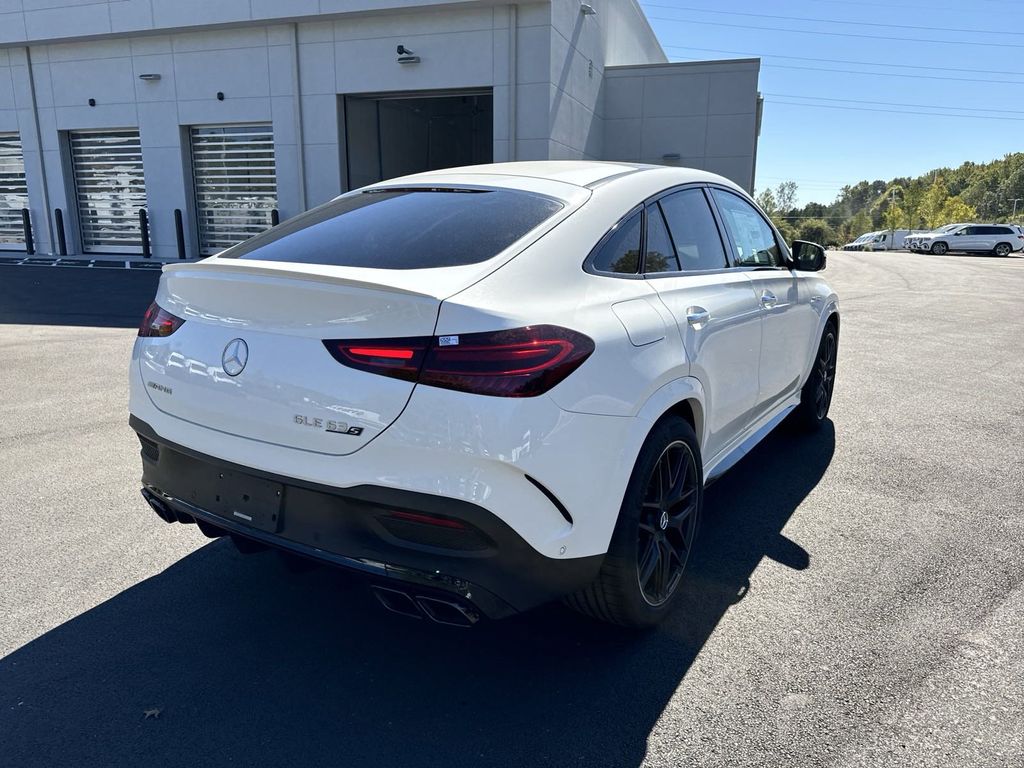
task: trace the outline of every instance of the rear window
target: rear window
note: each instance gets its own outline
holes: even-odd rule
[[[459,266],[483,262],[493,257],[561,210],[564,204],[546,196],[515,190],[464,190],[445,188],[441,189],[409,189],[362,192],[347,195],[294,218],[225,252],[223,257],[382,269],[415,269]]]

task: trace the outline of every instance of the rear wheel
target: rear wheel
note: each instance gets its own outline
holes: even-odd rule
[[[827,417],[833,396],[836,369],[837,365],[838,335],[835,324],[830,320],[825,326],[811,373],[801,392],[801,402],[793,412],[793,421],[802,428],[812,432],[819,429]]]
[[[948,247],[946,243],[942,242],[936,242],[931,245],[930,252],[935,255],[945,255],[948,251]]]
[[[998,256],[1005,257],[1009,255],[1012,251],[1011,245],[1007,243],[1000,243],[995,246],[994,250],[994,254]]]
[[[668,416],[655,426],[640,452],[627,488],[609,550],[596,580],[585,589],[568,597],[565,601],[574,609],[603,621],[636,628],[655,626],[669,613],[676,597],[696,538],[703,503],[703,476],[699,448],[693,428],[682,417]]]

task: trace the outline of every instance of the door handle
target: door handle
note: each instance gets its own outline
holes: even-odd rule
[[[771,291],[765,290],[761,292],[760,303],[763,309],[771,309],[775,307],[778,302],[777,298]]]
[[[709,323],[711,316],[709,311],[702,307],[698,306],[692,306],[687,309],[687,313],[686,317],[688,324],[696,330],[699,330]]]

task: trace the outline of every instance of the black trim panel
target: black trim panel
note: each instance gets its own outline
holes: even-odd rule
[[[373,577],[397,580],[430,590],[452,593],[478,606],[488,617],[497,618],[531,608],[582,588],[596,577],[604,556],[558,559],[541,555],[501,519],[481,507],[463,500],[372,485],[339,488],[269,473],[224,461],[163,439],[146,423],[131,415],[129,422],[142,441],[143,485],[179,514],[194,517],[233,533]],[[394,511],[433,516],[462,524],[463,540],[432,536],[411,541],[408,527],[398,535],[380,522]],[[234,519],[227,513],[235,507],[219,496],[222,485],[229,490],[253,490],[254,510],[243,513],[253,520]],[[273,508],[272,494],[281,491],[279,510]]]

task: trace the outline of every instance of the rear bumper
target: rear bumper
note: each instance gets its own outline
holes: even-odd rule
[[[343,489],[271,474],[217,459],[163,439],[148,424],[133,416],[129,422],[142,442],[144,493],[174,513],[168,517],[186,522],[197,520],[221,530],[354,571],[376,580],[411,590],[441,593],[469,603],[491,618],[500,618],[558,598],[585,586],[597,575],[603,556],[555,559],[540,554],[505,522],[481,507],[465,500],[380,486],[362,485]]]

